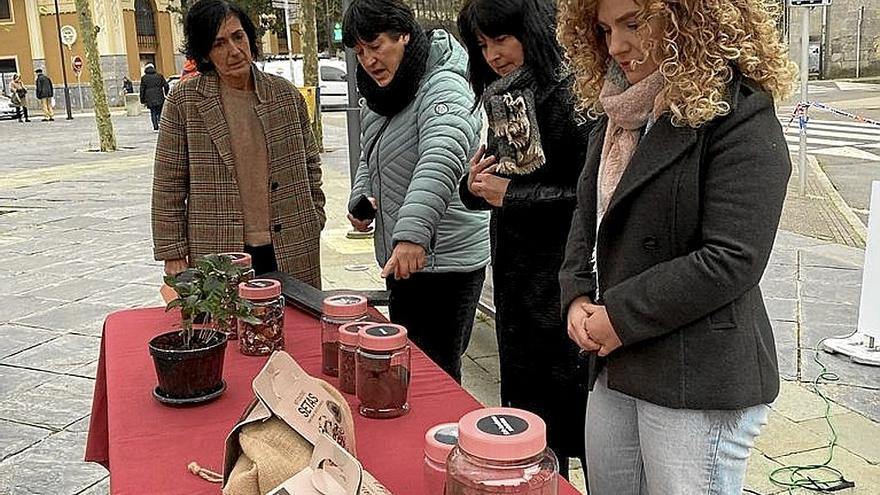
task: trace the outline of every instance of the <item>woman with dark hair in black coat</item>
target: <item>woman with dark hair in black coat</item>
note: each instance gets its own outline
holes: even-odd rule
[[[459,189],[462,200],[471,209],[491,209],[492,263],[497,337],[500,357],[502,405],[527,409],[540,415],[547,423],[549,445],[559,457],[562,474],[567,475],[568,457],[584,458],[583,438],[579,438],[584,419],[586,401],[585,378],[579,369],[578,349],[567,337],[565,324],[558,311],[560,296],[557,278],[576,201],[576,183],[584,162],[589,125],[576,114],[570,89],[573,78],[562,69],[562,52],[555,39],[555,5],[549,0],[467,0],[458,16],[458,27],[469,53],[469,80],[487,115],[489,124],[487,144],[473,157],[469,174],[463,178]]]

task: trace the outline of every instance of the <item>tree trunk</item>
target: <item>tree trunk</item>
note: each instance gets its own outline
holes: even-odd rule
[[[99,53],[96,40],[96,29],[92,20],[90,6],[88,0],[74,0],[80,24],[80,30],[90,77],[90,83],[93,95],[95,110],[95,117],[100,140],[100,152],[117,151],[116,142],[105,91]]]
[[[318,92],[319,88],[318,67],[317,33],[316,30],[316,4],[315,0],[302,0],[301,5],[303,32],[302,40],[304,85],[314,87]],[[315,117],[313,125],[313,131],[319,150],[323,152],[323,135],[321,119],[320,104],[316,101],[315,110]]]

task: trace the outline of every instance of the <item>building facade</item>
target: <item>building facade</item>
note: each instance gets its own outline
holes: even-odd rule
[[[52,79],[55,86],[56,106],[64,107],[62,63],[66,71],[72,107],[92,107],[89,74],[86,66],[77,77],[72,62],[74,57],[79,56],[86,61],[74,0],[58,0],[59,21],[65,34],[70,34],[71,26],[76,33],[75,40],[68,45],[60,42],[54,0],[0,0],[0,90],[6,92],[13,73],[20,73],[26,85],[33,86],[35,78],[34,71],[39,67]],[[111,105],[122,105],[121,89],[124,75],[135,82],[139,81],[145,63],[153,63],[160,72],[167,74],[179,72],[182,67],[182,57],[178,54],[183,38],[179,15],[170,11],[168,0],[89,0],[96,29],[105,86]]]
[[[831,5],[809,9],[809,72],[813,78],[828,79],[880,76],[880,0],[832,0]],[[802,15],[805,7],[788,7],[785,12],[784,33],[790,47],[792,59],[799,63],[801,54]]]

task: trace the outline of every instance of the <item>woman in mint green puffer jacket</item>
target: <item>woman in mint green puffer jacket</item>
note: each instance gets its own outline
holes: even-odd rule
[[[465,209],[456,190],[479,139],[480,119],[474,109],[474,97],[466,77],[467,53],[450,34],[439,29],[425,34],[415,21],[410,8],[396,0],[354,0],[343,21],[343,42],[358,54],[358,86],[367,103],[361,114],[362,152],[349,203],[350,219],[356,230],[368,230],[375,217],[375,255],[391,292],[390,319],[407,327],[411,339],[455,379],[460,380],[460,358],[468,343],[489,256],[488,213]]]

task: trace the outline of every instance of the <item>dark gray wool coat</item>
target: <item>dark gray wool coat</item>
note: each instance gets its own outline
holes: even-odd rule
[[[601,118],[592,132],[584,170],[578,188],[578,205],[572,224],[560,277],[563,315],[576,296],[598,294],[623,345],[602,360],[593,356],[592,379],[603,365],[607,368],[609,388],[665,407],[699,409],[737,409],[772,401],[778,394],[779,382],[773,334],[758,284],[771,253],[791,169],[789,153],[770,95],[737,73],[728,89],[731,112],[697,129],[672,126],[668,114],[661,116],[642,139],[617,188],[597,233],[596,204],[597,174],[607,118]],[[595,244],[598,276],[592,272],[590,258]]]

